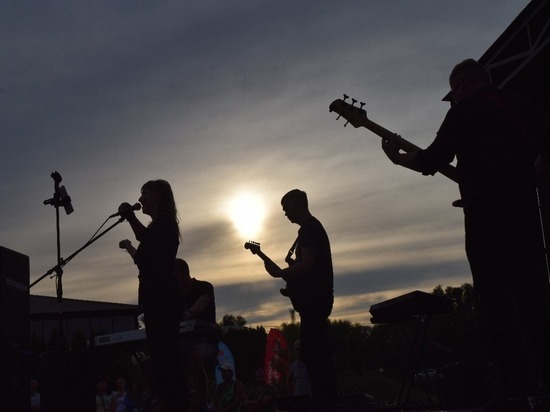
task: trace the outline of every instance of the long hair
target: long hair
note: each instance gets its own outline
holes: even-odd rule
[[[159,212],[167,215],[175,221],[178,225],[178,234],[181,239],[181,234],[179,230],[179,220],[173,192],[170,185],[167,181],[160,179],[155,180],[151,180],[147,182],[142,186],[141,191],[146,189],[156,194],[159,198]]]

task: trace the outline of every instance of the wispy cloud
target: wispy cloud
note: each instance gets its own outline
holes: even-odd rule
[[[215,283],[219,316],[231,311],[257,323],[274,323],[288,319],[289,302],[278,294],[279,283],[264,272],[262,262],[242,247],[244,240],[231,223],[226,208],[232,197],[244,191],[255,193],[266,204],[266,219],[257,239],[280,264],[298,229],[287,221],[279,207],[280,196],[296,186],[308,192],[313,213],[325,224],[331,238],[337,275],[335,317],[367,320],[368,303],[414,288],[430,289],[441,282],[462,282],[469,277],[464,255],[461,211],[450,206],[459,195],[455,184],[440,176],[424,177],[393,166],[380,151],[380,139],[364,129],[343,128],[343,121],[327,111],[331,101],[346,93],[365,103],[369,117],[422,147],[429,145],[448,106],[440,101],[448,91],[447,78],[450,68],[463,58],[480,56],[528,2],[509,0],[455,2],[435,0],[378,2],[344,2],[318,1],[261,3],[243,0],[223,3],[208,0],[193,4],[171,1],[160,4],[141,1],[77,3],[31,3],[8,1],[0,4],[0,34],[4,40],[0,85],[0,189],[2,196],[0,244],[31,256],[31,281],[56,264],[55,209],[42,203],[54,193],[50,172],[59,171],[74,203],[74,214],[60,217],[62,257],[80,248],[122,201],[135,202],[144,181],[163,177],[172,183],[180,212],[183,241],[178,254],[189,260],[194,275]],[[64,287],[66,297],[127,302],[136,302],[136,267],[118,247],[118,241],[133,235],[125,222],[115,228],[65,266]],[[56,295],[53,280],[44,278],[30,293]]]

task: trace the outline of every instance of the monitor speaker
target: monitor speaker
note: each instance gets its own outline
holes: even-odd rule
[[[0,371],[0,399],[7,403],[2,406],[2,411],[24,411],[30,409],[30,373],[28,352],[30,345],[29,272],[29,258],[25,255],[0,246]]]

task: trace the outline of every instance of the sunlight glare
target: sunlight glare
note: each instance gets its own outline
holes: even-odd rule
[[[265,215],[265,207],[263,201],[258,196],[250,194],[239,194],[233,198],[229,206],[229,215],[235,227],[240,234],[248,239],[251,239],[257,236],[261,229]]]

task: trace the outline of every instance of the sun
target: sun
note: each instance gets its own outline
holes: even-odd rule
[[[265,215],[265,205],[259,196],[248,193],[242,193],[233,197],[229,204],[228,213],[229,211],[229,216],[238,232],[244,237],[248,239],[255,238],[261,231]]]

